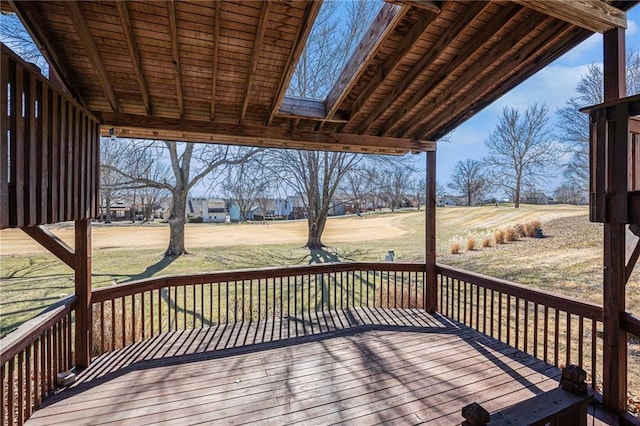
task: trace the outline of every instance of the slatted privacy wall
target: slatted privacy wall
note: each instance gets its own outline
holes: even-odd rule
[[[3,44],[0,50],[1,65],[0,80],[0,111],[2,127],[0,134],[0,229],[24,227],[90,218],[97,214],[97,203],[99,163],[99,123],[90,113],[65,95],[40,73],[37,67],[22,60]]]

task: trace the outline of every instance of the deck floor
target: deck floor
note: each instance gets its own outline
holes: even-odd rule
[[[322,313],[307,319],[285,318],[280,322],[241,324],[165,334],[150,340],[98,358],[91,367],[80,374],[75,384],[49,399],[44,407],[35,412],[28,424],[177,424],[290,424],[353,424],[400,423],[461,424],[461,407],[476,401],[492,412],[558,386],[559,370],[522,352],[436,314],[431,315],[419,310],[356,309]]]

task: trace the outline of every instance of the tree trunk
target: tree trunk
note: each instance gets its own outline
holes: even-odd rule
[[[169,245],[165,253],[165,256],[179,256],[183,254],[188,254],[185,248],[184,241],[184,236],[186,220],[186,209],[187,193],[173,193],[173,205],[170,216],[168,220],[170,227],[170,238]]]
[[[325,227],[327,218],[326,214],[324,215],[320,214],[314,218],[315,220],[308,219],[308,238],[307,242],[305,246],[310,249],[321,249],[326,246],[321,242],[321,237]]]
[[[110,190],[107,190],[105,194],[106,213],[105,216],[105,223],[111,223],[111,210],[110,206],[111,202],[111,197]]]
[[[520,195],[521,179],[519,175],[516,179],[515,197],[514,201],[515,205],[514,206],[515,208],[519,208],[520,206]]]

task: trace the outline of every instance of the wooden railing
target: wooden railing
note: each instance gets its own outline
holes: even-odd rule
[[[0,375],[2,383],[0,406],[1,425],[22,425],[47,396],[55,390],[57,374],[69,370],[72,366],[73,344],[73,305],[76,296],[68,296],[37,317],[21,325],[18,329],[2,339],[2,348],[0,352]]]
[[[233,323],[269,320],[280,321],[290,316],[303,320],[315,312],[358,307],[419,308],[424,306],[424,264],[382,263],[340,263],[332,264],[236,271],[184,276],[176,276],[146,279],[95,290],[92,297],[93,333],[93,356],[112,351],[165,332]]]
[[[446,316],[493,337],[556,366],[578,365],[590,374],[590,384],[596,390],[602,373],[601,357],[602,351],[602,342],[599,337],[602,327],[603,308],[595,304],[534,289],[502,280],[438,264],[439,311]]]

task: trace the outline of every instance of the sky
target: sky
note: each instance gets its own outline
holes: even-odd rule
[[[515,107],[522,111],[534,103],[545,104],[549,107],[552,121],[558,108],[564,106],[567,100],[577,95],[575,88],[589,65],[602,63],[602,35],[595,34],[514,89],[509,92],[453,131],[450,135],[451,142],[439,142],[437,148],[437,180],[441,185],[446,186],[457,161],[470,158],[480,160],[488,154],[484,142],[495,128],[504,106]],[[640,51],[640,5],[627,12],[628,27],[626,32],[628,49],[632,47]],[[548,190],[552,191],[559,181],[551,181]]]

